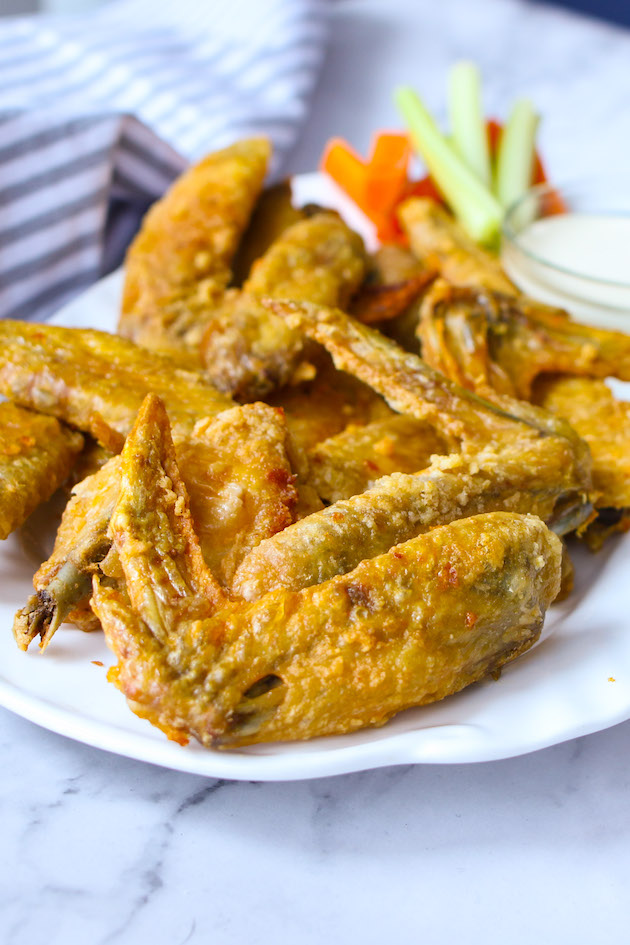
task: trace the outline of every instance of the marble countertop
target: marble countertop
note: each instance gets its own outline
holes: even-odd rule
[[[82,746],[0,710],[1,779],[0,941],[5,945],[135,945],[139,943],[241,945],[245,942],[302,945],[347,941],[365,945],[501,941],[523,945],[537,939],[559,945],[621,940],[630,916],[626,878],[630,865],[630,723],[521,758],[477,765],[403,767],[301,783],[267,784],[214,781],[161,769]],[[396,124],[389,91],[399,81],[416,84],[439,114],[444,108],[444,78],[451,60],[474,57],[484,68],[487,111],[501,116],[516,94],[529,94],[545,114],[541,143],[554,179],[573,178],[605,166],[624,167],[630,143],[630,33],[516,0],[442,0],[438,3],[397,0],[339,0],[331,3],[332,41],[310,120],[287,170],[310,170],[327,137],[341,133],[363,150],[373,129]]]

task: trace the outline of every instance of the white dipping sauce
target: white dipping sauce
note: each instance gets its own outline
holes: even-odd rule
[[[539,219],[525,227],[517,236],[517,242],[503,241],[502,261],[509,276],[525,293],[542,301],[565,308],[578,320],[624,331],[630,331],[630,216],[569,213]]]

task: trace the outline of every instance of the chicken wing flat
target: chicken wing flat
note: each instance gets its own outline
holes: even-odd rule
[[[432,199],[415,197],[408,200],[402,204],[398,211],[400,221],[409,238],[414,253],[429,267],[438,270],[447,281],[459,286],[488,289],[509,295],[518,292],[502,269],[499,260],[478,246],[446,211]]]
[[[153,391],[162,396],[168,408],[176,435],[186,434],[200,418],[212,416],[233,405],[233,401],[197,374],[177,369],[170,360],[117,336],[104,332],[6,320],[0,320],[0,392],[24,406],[52,415],[89,434],[113,452],[119,452],[146,394]]]
[[[318,444],[308,455],[312,472],[312,481],[319,495],[329,504],[363,492],[375,484],[378,479],[395,472],[409,473],[418,471],[428,466],[432,455],[448,453],[448,445],[431,426],[404,415],[395,415],[390,418],[362,426],[350,425],[342,432]]]
[[[529,401],[535,379],[542,374],[567,374],[597,378],[615,376],[623,380],[630,380],[630,337],[622,333],[594,328],[574,322],[562,311],[525,298],[455,287],[440,280],[424,296],[418,333],[424,358],[432,365],[460,384],[481,392],[488,387]]]
[[[198,345],[206,317],[219,300],[230,278],[230,265],[263,183],[270,153],[270,143],[264,139],[250,139],[212,154],[183,174],[149,212],[127,255],[125,284],[122,308],[118,329],[120,334],[148,348],[172,356],[182,367],[200,368]]]
[[[322,213],[297,223],[287,229],[254,266],[241,294],[226,299],[224,307],[219,309],[206,328],[201,345],[206,371],[218,388],[244,401],[262,397],[293,379],[303,354],[305,338],[258,303],[258,296],[272,294],[275,298],[304,299],[326,305],[345,304],[361,282],[366,267],[362,240],[334,213]]]
[[[215,586],[204,605],[199,559],[183,492],[175,474],[156,484],[155,473],[138,460],[142,418],[124,447],[123,462],[127,471],[112,522],[112,532],[124,571],[128,597],[95,577],[93,603],[118,662],[109,676],[127,697],[133,710],[182,743],[192,736],[205,745],[234,746],[273,740],[303,739],[379,725],[404,708],[436,701],[489,674],[530,647],[540,632],[546,609],[559,591],[562,553],[560,541],[535,517],[501,513],[458,521],[392,549],[388,554],[364,562],[350,574],[298,593],[278,590],[253,603],[219,605]],[[166,438],[152,469],[169,470],[173,454]],[[175,575],[164,564],[175,561]],[[203,606],[215,612],[206,617]]]
[[[10,402],[1,402],[0,407],[0,539],[4,539],[15,529],[21,525],[40,503],[48,499],[67,478],[83,445],[83,437],[52,418],[20,407]]]
[[[281,411],[259,403],[230,409],[216,418],[200,419],[191,434],[176,444],[178,464],[190,501],[192,516],[204,561],[226,586],[240,563],[257,544],[293,522],[298,497],[287,453],[287,428]],[[119,495],[121,476],[124,472],[120,456],[115,456],[94,475],[84,480],[75,489],[62,518],[51,557],[40,568],[33,579],[36,592],[16,616],[13,633],[20,648],[25,650],[38,633],[44,649],[64,619],[91,628],[88,601],[92,574],[99,570],[110,548],[109,523]],[[148,428],[158,438],[163,408],[156,408],[155,399],[148,398],[141,412],[141,429]],[[156,452],[148,432],[138,439],[142,462],[152,463]]]
[[[349,572],[363,560],[384,553],[394,546],[438,526],[469,516],[496,511],[537,514],[560,534],[574,529],[584,516],[582,495],[573,493],[572,473],[562,477],[563,466],[572,471],[574,462],[570,446],[560,438],[549,438],[548,446],[541,452],[535,445],[515,444],[514,451],[497,454],[490,449],[472,455],[458,454],[435,458],[425,470],[416,474],[395,473],[378,480],[372,488],[305,517],[254,548],[237,569],[231,587],[234,594],[247,600],[254,600],[270,590],[280,587],[298,590]]]

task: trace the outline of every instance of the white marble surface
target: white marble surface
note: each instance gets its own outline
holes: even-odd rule
[[[0,787],[0,942],[4,945],[145,945],[275,943],[297,945],[359,941],[364,945],[501,941],[519,945],[537,940],[563,945],[626,940],[630,908],[626,882],[630,866],[630,723],[520,759],[470,766],[405,767],[304,783],[264,784],[216,782],[163,770],[87,748],[0,711],[0,748],[4,761]],[[327,136],[341,133],[363,149],[373,128],[396,124],[389,91],[398,81],[416,84],[438,112],[443,109],[444,72],[454,58],[473,57],[485,68],[488,110],[501,115],[515,94],[529,93],[544,111],[543,148],[555,179],[625,163],[630,139],[630,34],[511,0],[409,0],[338,0],[332,4],[333,40],[310,122],[288,170],[310,170]]]

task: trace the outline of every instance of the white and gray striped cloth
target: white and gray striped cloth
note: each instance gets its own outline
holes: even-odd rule
[[[266,133],[274,142],[276,172],[296,137],[323,59],[327,31],[326,0],[118,0],[96,11],[76,17],[34,17],[0,20],[0,316],[42,319],[117,264],[144,211],[188,162],[241,137]]]

